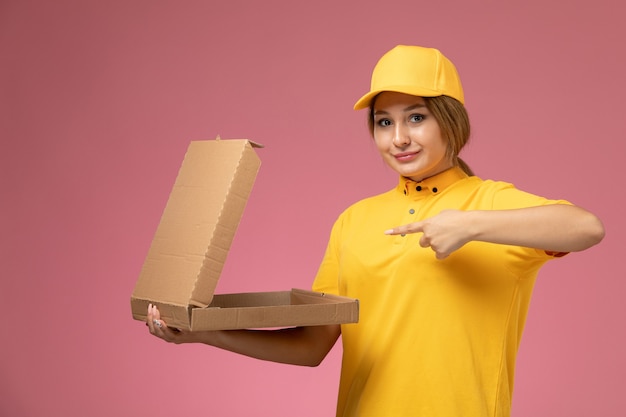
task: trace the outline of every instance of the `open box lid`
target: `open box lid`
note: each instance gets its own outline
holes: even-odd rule
[[[210,304],[230,247],[260,167],[260,160],[254,149],[263,146],[246,139],[221,140],[218,136],[217,140],[194,141],[190,143],[132,295],[132,299],[151,300],[177,307],[206,307]]]

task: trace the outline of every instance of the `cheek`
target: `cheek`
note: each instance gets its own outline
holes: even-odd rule
[[[439,129],[433,129],[425,133],[425,137],[427,137],[430,145],[431,149],[436,150],[439,152],[446,152],[448,146],[446,142],[443,138]]]
[[[440,141],[441,152],[445,155],[448,155],[448,153],[452,153],[449,149],[448,143],[442,139]]]
[[[384,136],[379,132],[374,131],[373,134],[373,140],[376,146],[379,151],[383,151],[387,146],[387,143]]]

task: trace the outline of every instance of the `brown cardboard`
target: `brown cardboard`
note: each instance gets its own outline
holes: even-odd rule
[[[189,330],[204,330],[260,328],[352,323],[358,322],[358,301],[354,299],[296,289],[289,291],[214,295],[215,288],[260,166],[260,160],[254,149],[262,146],[245,139],[191,141],[131,297],[132,317],[145,322],[148,304],[155,304],[159,309],[161,316],[169,326]]]

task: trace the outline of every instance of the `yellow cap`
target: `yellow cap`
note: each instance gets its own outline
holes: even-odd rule
[[[437,49],[412,46],[398,45],[381,57],[373,71],[370,91],[358,100],[354,106],[355,110],[367,108],[375,96],[381,92],[388,91],[398,92],[423,97],[432,97],[444,95],[452,97],[464,104],[464,98],[463,91],[459,76],[453,63],[449,60]]]

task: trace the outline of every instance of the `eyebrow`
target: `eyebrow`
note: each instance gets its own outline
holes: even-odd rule
[[[412,105],[404,109],[403,112],[409,112],[416,109],[421,108],[426,108],[426,105],[422,103],[419,103]],[[387,114],[389,113],[383,110],[376,110],[374,113],[375,115],[380,114]]]

